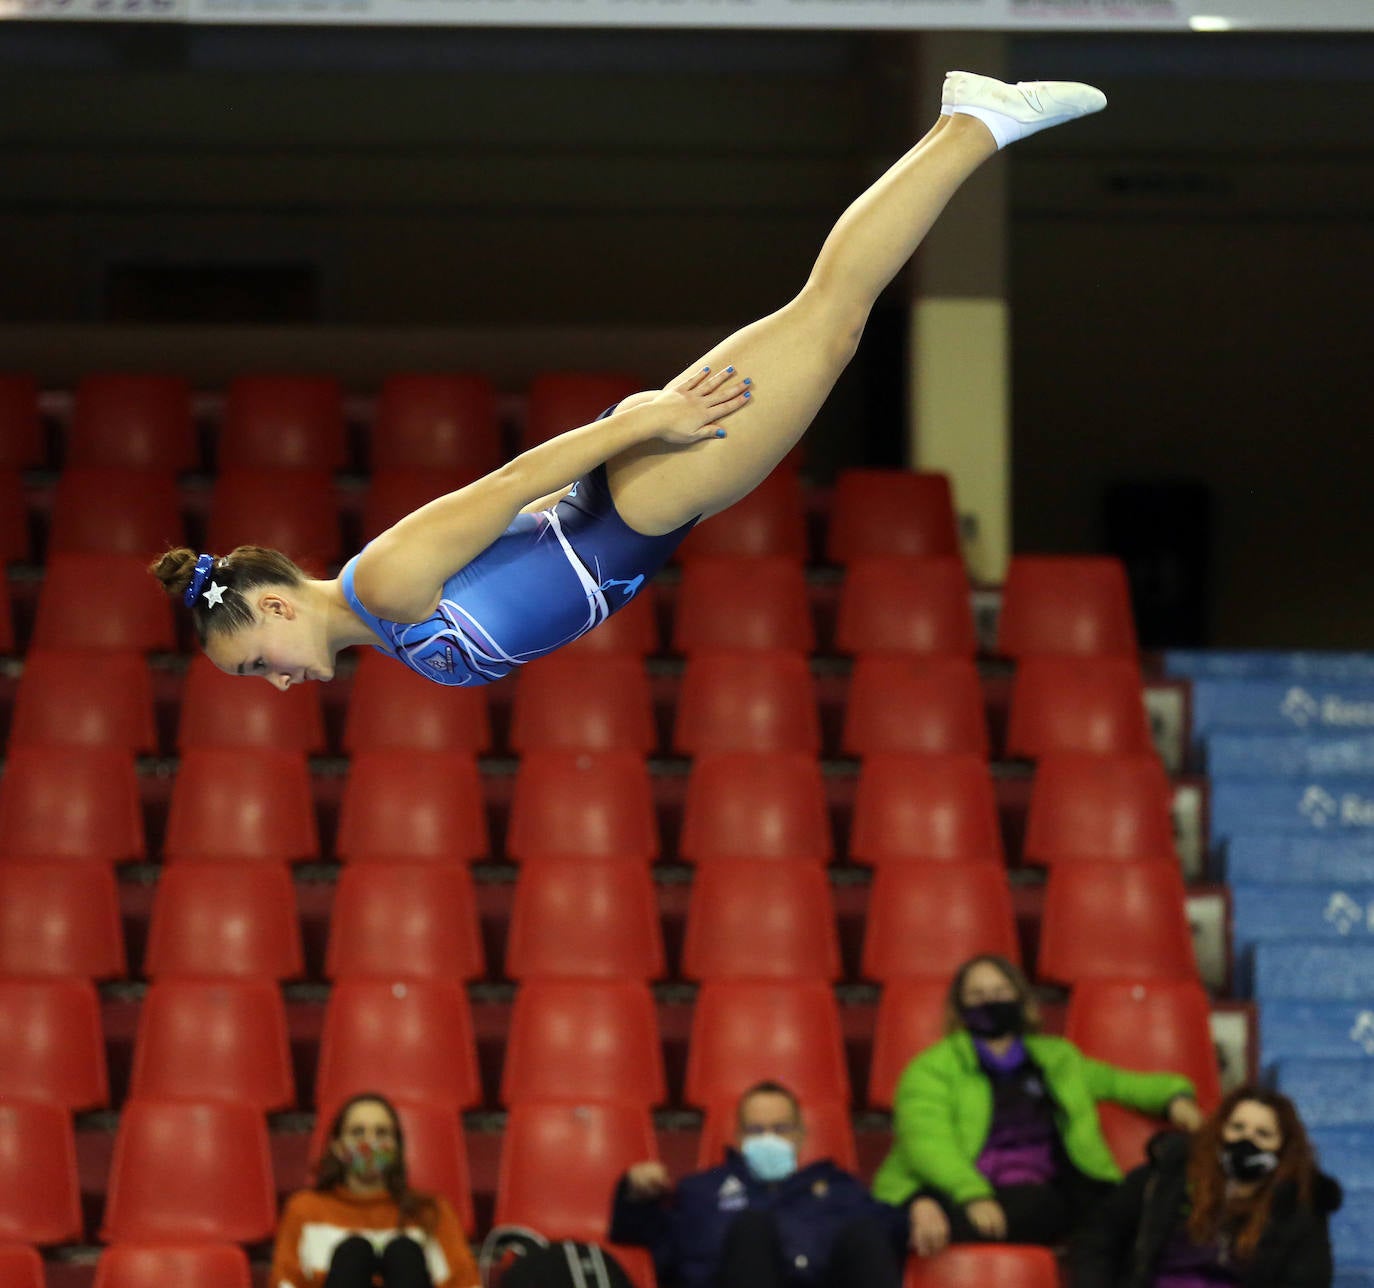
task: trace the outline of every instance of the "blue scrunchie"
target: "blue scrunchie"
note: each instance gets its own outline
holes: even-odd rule
[[[215,557],[209,554],[201,554],[198,558],[193,573],[192,580],[185,593],[184,602],[188,608],[193,606],[203,587],[206,579],[214,565]]]

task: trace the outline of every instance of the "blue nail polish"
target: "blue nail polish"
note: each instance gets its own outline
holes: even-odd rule
[[[710,372],[710,366],[706,366],[702,370],[704,375]]]
[[[743,396],[745,399],[749,399],[751,396],[751,390],[746,390]]]
[[[718,438],[726,438],[726,431],[723,429],[718,429],[715,436]]]
[[[747,386],[752,384],[751,378],[745,377],[742,383]]]
[[[726,373],[729,374],[733,373],[735,369],[733,366],[728,366],[726,369]]]

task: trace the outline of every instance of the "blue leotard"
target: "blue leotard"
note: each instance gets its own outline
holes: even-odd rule
[[[493,544],[446,580],[434,614],[418,623],[399,623],[377,617],[362,605],[353,587],[357,555],[343,567],[340,584],[351,607],[384,642],[380,649],[432,681],[453,687],[487,684],[581,636],[622,607],[652,578],[695,524],[695,519],[670,533],[652,538],[633,531],[616,512],[603,464],[584,476],[553,509],[519,516]]]

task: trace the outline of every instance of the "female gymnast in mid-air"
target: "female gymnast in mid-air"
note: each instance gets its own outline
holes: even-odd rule
[[[166,552],[151,568],[171,594],[184,598],[206,653],[226,673],[263,677],[278,688],[333,677],[336,657],[347,646],[372,644],[434,682],[455,686],[489,683],[577,638],[629,601],[663,564],[695,523],[730,506],[762,481],[800,438],[850,359],[880,291],[909,259],[951,196],[981,163],[1010,142],[1105,107],[1105,95],[1090,86],[1069,82],[1007,83],[955,71],[944,82],[940,119],[926,135],[846,210],[829,235],[801,292],[784,307],[728,337],[663,389],[633,394],[594,421],[527,450],[496,471],[415,511],[370,542],[333,580],[311,580],[283,554],[248,545],[219,558],[182,548]]]

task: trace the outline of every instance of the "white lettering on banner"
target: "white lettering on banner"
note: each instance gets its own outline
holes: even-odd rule
[[[1304,728],[1320,713],[1320,705],[1314,697],[1301,687],[1294,687],[1288,691],[1280,705],[1280,714],[1287,718],[1300,728]]]
[[[1338,801],[1323,789],[1317,786],[1310,786],[1305,792],[1298,806],[1299,812],[1309,818],[1313,825],[1319,828],[1324,827],[1337,814],[1340,807]]]
[[[1367,1054],[1374,1056],[1374,1011],[1365,1010],[1359,1013],[1349,1034],[1351,1040],[1360,1045]]]
[[[1329,725],[1350,726],[1374,726],[1374,701],[1349,701],[1336,696],[1327,696],[1321,704],[1322,722]]]
[[[1374,800],[1349,793],[1341,797],[1341,821],[1348,826],[1374,827]]]
[[[1324,919],[1335,927],[1340,935],[1347,935],[1356,927],[1365,921],[1365,908],[1343,891],[1336,891],[1330,896],[1323,915]]]

